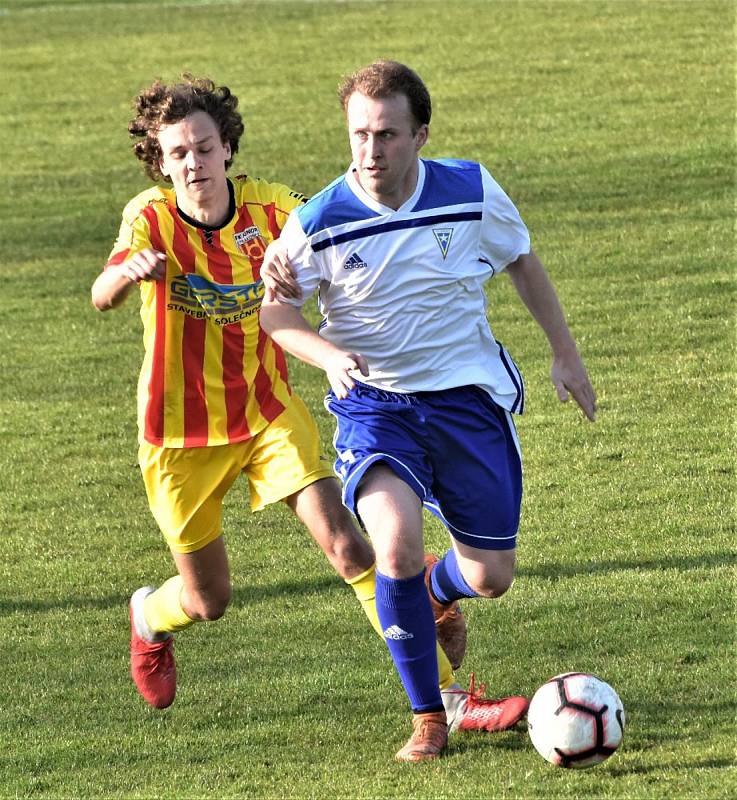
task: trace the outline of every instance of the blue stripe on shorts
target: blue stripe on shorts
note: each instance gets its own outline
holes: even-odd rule
[[[371,466],[383,462],[413,489],[425,507],[441,520],[455,539],[469,546],[486,549],[513,549],[519,524],[522,489],[522,473],[519,446],[511,415],[496,404],[487,392],[475,385],[433,392],[399,394],[358,383],[346,399],[340,400],[330,391],[325,399],[326,407],[337,421],[334,443],[336,451],[335,471],[343,482],[343,502],[356,515],[356,499],[361,480]]]

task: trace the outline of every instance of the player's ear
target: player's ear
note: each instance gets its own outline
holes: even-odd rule
[[[422,124],[415,134],[415,142],[416,150],[419,151],[426,143],[429,137],[429,126],[426,124]]]
[[[230,143],[231,142],[227,141],[223,143],[223,147],[225,151],[225,160],[227,161],[231,159],[232,152]]]

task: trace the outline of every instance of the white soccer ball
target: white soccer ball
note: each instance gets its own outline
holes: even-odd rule
[[[531,700],[527,716],[529,735],[536,750],[547,760],[555,765],[567,768],[587,768],[602,762],[614,753],[622,741],[625,722],[623,705],[615,690],[606,682],[592,674],[571,672],[555,676],[540,687]]]

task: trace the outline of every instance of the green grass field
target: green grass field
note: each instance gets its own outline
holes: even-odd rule
[[[0,797],[47,798],[727,798],[735,795],[734,436],[735,2],[710,2],[537,2],[164,2],[0,0],[0,71],[2,75],[0,233],[0,665]],[[409,768],[391,760],[407,733],[409,709],[385,648],[368,627],[351,592],[333,573],[307,535],[281,507],[251,516],[244,484],[228,498],[225,523],[236,594],[224,620],[185,632],[177,642],[180,689],[173,708],[155,713],[137,695],[128,676],[127,599],[133,588],[167,579],[173,567],[147,507],[136,462],[134,393],[142,346],[136,300],[104,317],[91,310],[88,290],[113,244],[124,202],[147,185],[125,134],[133,95],[155,77],[175,78],[185,69],[229,84],[241,100],[247,130],[235,168],[312,193],[345,169],[348,152],[334,89],[341,75],[379,56],[401,59],[418,69],[433,94],[435,117],[425,154],[482,160],[517,203],[560,293],[600,397],[600,419],[591,426],[573,406],[560,406],[549,381],[547,345],[503,276],[490,285],[491,323],[527,375],[528,411],[518,424],[525,454],[526,487],[516,586],[497,603],[466,603],[470,645],[459,679],[474,671],[496,693],[531,692],[549,676],[572,669],[598,672],[619,691],[629,717],[624,746],[607,764],[581,773],[556,769],[537,756],[523,730],[494,736],[459,734],[439,763]],[[316,371],[294,364],[292,381],[317,414],[327,445],[333,429],[320,404],[325,381]],[[428,520],[427,547],[445,548],[444,530]]]

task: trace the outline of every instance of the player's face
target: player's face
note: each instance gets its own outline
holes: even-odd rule
[[[397,94],[383,99],[373,99],[355,91],[347,103],[347,120],[352,154],[358,180],[363,189],[375,200],[391,208],[397,209],[411,196],[416,187],[418,172],[418,152],[428,139],[428,125],[422,125],[417,129],[405,94]]]
[[[161,173],[171,179],[180,205],[188,214],[192,210],[211,208],[222,205],[224,197],[227,204],[228,195],[225,162],[231,157],[230,145],[221,141],[220,134],[216,124],[210,115],[203,111],[196,111],[177,123],[163,127],[157,135],[162,152],[160,167]]]

